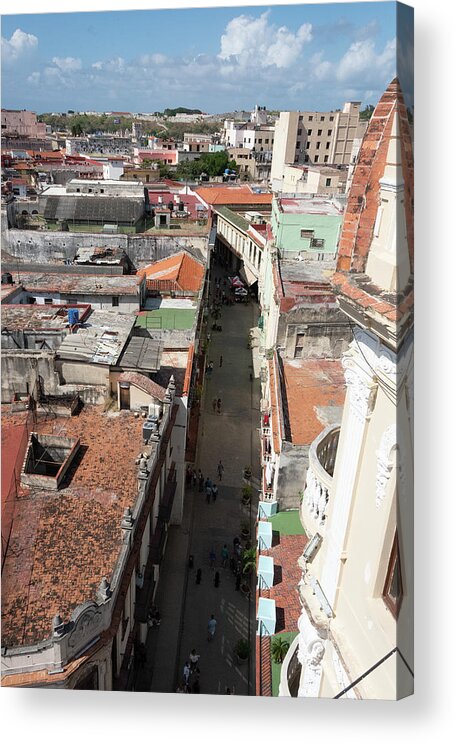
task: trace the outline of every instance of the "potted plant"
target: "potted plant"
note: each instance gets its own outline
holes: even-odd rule
[[[278,664],[282,664],[290,645],[288,641],[277,634],[274,638],[271,645],[271,655],[274,662]]]
[[[248,660],[250,653],[250,643],[246,639],[242,638],[238,640],[238,641],[234,649],[234,653],[238,664],[244,664]]]
[[[253,491],[253,487],[249,484],[245,484],[242,488],[241,494],[242,504],[246,506],[249,506],[252,497]]]
[[[252,475],[252,471],[250,466],[245,466],[243,470],[243,475],[244,479],[248,481],[250,480]]]
[[[244,550],[242,556],[242,570],[243,574],[248,575],[252,574],[256,569],[256,548],[252,547]]]
[[[250,534],[250,525],[248,521],[243,521],[241,524],[241,536],[244,540],[248,539],[248,538]]]

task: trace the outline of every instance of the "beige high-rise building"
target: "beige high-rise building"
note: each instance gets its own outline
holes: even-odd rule
[[[302,570],[299,592],[302,609],[298,624],[299,632],[288,653],[282,668],[280,694],[307,697],[397,699],[413,693],[413,158],[411,134],[400,85],[396,78],[388,87],[375,110],[359,152],[340,238],[337,266],[332,282],[339,304],[352,323],[354,339],[342,358],[347,390],[341,425],[328,426],[310,446],[306,483],[300,517],[310,540],[298,562]]]
[[[273,189],[280,190],[279,183],[283,176],[285,165],[300,164],[341,165],[349,166],[354,141],[362,137],[366,129],[366,123],[359,120],[360,102],[346,102],[342,110],[323,112],[310,111],[302,112],[281,112],[275,127],[275,132],[271,176]]]

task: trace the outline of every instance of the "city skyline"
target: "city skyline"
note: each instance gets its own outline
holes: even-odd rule
[[[359,100],[364,105],[375,105],[384,87],[396,74],[395,3],[381,2],[313,5],[238,7],[30,14],[2,16],[2,103],[5,108],[28,108],[39,112],[74,110],[150,112],[181,106],[213,113],[252,108],[256,102],[272,110],[325,110],[342,107],[345,100]]]

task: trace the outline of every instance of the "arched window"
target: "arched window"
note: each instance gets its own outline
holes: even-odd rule
[[[403,589],[402,572],[399,545],[397,532],[395,532],[394,540],[392,546],[387,573],[382,595],[384,601],[387,606],[396,619],[398,617],[402,602],[403,596]]]

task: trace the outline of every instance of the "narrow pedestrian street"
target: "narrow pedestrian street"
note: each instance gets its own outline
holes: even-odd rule
[[[249,598],[236,588],[236,577],[228,562],[223,568],[221,552],[226,543],[230,558],[234,551],[233,539],[240,536],[241,527],[245,520],[251,521],[251,539],[254,546],[255,499],[252,508],[246,509],[241,503],[244,466],[252,466],[253,484],[259,482],[259,402],[260,386],[256,361],[253,368],[253,351],[248,347],[249,331],[257,326],[259,310],[255,302],[221,306],[221,316],[217,321],[222,327],[222,332],[211,330],[213,319],[209,316],[208,329],[210,336],[206,362],[213,361],[213,372],[205,376],[195,468],[202,470],[203,476],[219,486],[216,501],[207,502],[205,491],[199,492],[198,487],[187,488],[183,524],[179,527],[171,527],[156,599],[161,615],[161,625],[149,630],[146,667],[137,679],[136,691],[174,692],[183,679],[183,668],[193,648],[200,656],[200,693],[225,694],[227,687],[237,695],[255,695],[255,576],[251,577],[251,592]],[[235,646],[241,637],[250,641],[250,656],[248,662],[240,663],[235,656]],[[207,641],[207,625],[212,613],[217,621],[214,639]],[[219,266],[215,266],[211,279],[228,275]],[[221,399],[221,412],[213,411],[213,399]],[[216,555],[215,564],[211,568],[209,556],[212,549]],[[218,473],[218,461],[223,465],[221,482]],[[195,579],[199,568],[201,572],[199,584]],[[217,572],[220,581],[215,585]]]

